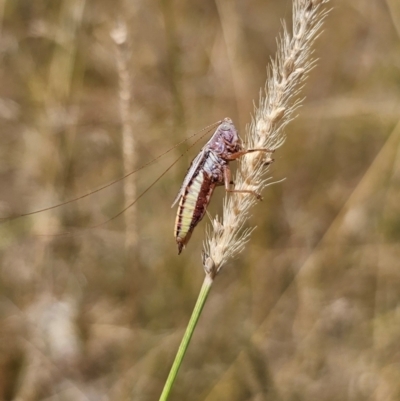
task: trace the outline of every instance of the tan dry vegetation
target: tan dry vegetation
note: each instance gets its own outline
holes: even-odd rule
[[[229,263],[217,279],[170,399],[191,400],[353,400],[400,400],[400,124],[400,8],[397,0],[336,0],[315,51],[319,61],[305,88],[307,99],[298,119],[287,128],[287,141],[274,156],[273,178],[287,180],[264,191],[264,201],[255,207],[251,224],[258,225],[249,245],[236,261]],[[189,134],[229,115],[242,133],[250,119],[252,104],[265,80],[267,62],[275,53],[281,18],[290,19],[290,1],[150,1],[120,2],[72,0],[58,2],[2,0],[0,4],[0,211],[2,216],[39,209],[93,189],[123,174],[121,108],[116,44],[109,34],[121,20],[128,27],[131,117],[137,148],[138,166],[164,151]],[[206,222],[201,223],[184,253],[178,258],[172,232],[174,213],[170,207],[195,148],[136,205],[137,247],[130,250],[123,216],[104,227],[73,237],[37,237],[44,234],[102,222],[125,207],[123,183],[63,208],[0,225],[0,398],[6,400],[152,400],[158,397],[202,280],[200,253]],[[139,193],[185,148],[181,146],[154,166],[137,175],[136,189]],[[212,214],[221,213],[222,188],[209,207]]]

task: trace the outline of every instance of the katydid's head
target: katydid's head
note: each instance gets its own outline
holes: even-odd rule
[[[242,147],[241,145],[242,143],[237,130],[233,122],[230,118],[226,117],[221,124],[220,128],[224,144],[228,147],[228,150],[232,152],[239,151]]]
[[[242,148],[242,143],[235,126],[230,118],[225,118],[217,128],[214,134],[207,144],[208,147],[218,154],[223,155],[227,153],[234,153],[240,151]]]
[[[225,134],[228,136],[231,134],[233,136],[238,136],[236,128],[234,125],[232,120],[228,117],[227,117],[223,119],[222,122],[219,127],[224,133]]]

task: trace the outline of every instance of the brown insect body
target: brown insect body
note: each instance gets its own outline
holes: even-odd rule
[[[225,118],[206,145],[202,148],[198,156],[192,161],[180,190],[172,206],[173,206],[179,201],[174,231],[175,238],[178,245],[178,253],[180,254],[188,242],[194,229],[204,216],[214,190],[216,186],[225,185],[226,190],[230,192],[252,193],[258,197],[260,196],[252,191],[230,190],[231,180],[230,175],[229,162],[238,158],[247,153],[256,150],[243,150],[242,142],[234,125],[231,119]],[[261,151],[267,151],[262,148]]]
[[[172,206],[179,202],[174,231],[179,255],[188,242],[195,227],[203,218],[216,186],[225,185],[226,192],[247,193],[252,194],[261,199],[260,195],[253,191],[231,189],[231,174],[228,163],[250,152],[260,151],[267,152],[273,152],[273,150],[263,149],[243,149],[242,143],[234,124],[230,118],[225,118],[219,125],[210,139],[191,163],[180,190]],[[105,189],[138,171],[142,168],[152,163],[163,155],[160,156],[136,170],[114,181],[88,193],[55,205],[38,210],[0,219],[4,221],[8,221],[54,209],[81,199]],[[121,211],[104,222],[85,228],[86,229],[95,229],[117,218],[141,198],[166,174],[179,159],[177,159],[130,204]],[[53,234],[48,236],[56,236],[75,235],[74,230]],[[270,164],[273,160],[269,159],[265,164]]]

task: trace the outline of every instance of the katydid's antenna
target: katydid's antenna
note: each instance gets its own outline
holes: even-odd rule
[[[221,123],[221,121],[218,121],[198,131],[192,135],[185,139],[181,141],[169,149],[152,160],[146,163],[140,167],[113,181],[94,190],[87,193],[55,205],[29,212],[10,216],[6,217],[0,218],[0,224],[10,221],[15,220],[19,218],[34,215],[43,212],[55,209],[68,204],[82,199],[88,197],[105,189],[121,181],[146,167],[154,163],[180,145],[184,143],[190,139],[196,136],[203,131],[208,130],[206,133],[208,133],[210,129],[216,125]],[[204,134],[195,142],[186,150],[188,150],[202,138],[206,135]],[[134,204],[128,206],[124,211],[128,208]],[[183,153],[179,158],[183,156]],[[173,166],[171,164],[170,168]]]
[[[197,134],[202,131],[208,130],[202,135],[191,145],[161,174],[135,199],[126,207],[112,217],[101,223],[92,226],[86,227],[82,227],[69,231],[53,234],[39,234],[34,236],[45,237],[49,237],[70,236],[74,235],[81,234],[86,231],[98,228],[114,220],[123,214],[127,210],[139,201],[162,177],[176,165],[181,158],[196,144],[205,136],[211,131],[211,128],[218,124],[219,124],[223,121],[220,121],[208,126],[190,137],[191,138]],[[116,182],[120,181],[132,173],[129,174],[97,190],[76,199],[80,199],[83,197],[88,196],[105,188],[111,185]],[[152,163],[159,158],[174,148],[172,148],[155,159],[140,168],[142,168]],[[185,141],[183,141],[173,147],[175,148]],[[53,208],[61,206],[62,204],[51,207]],[[39,213],[39,211],[32,212],[29,214]],[[72,202],[73,200],[68,201],[63,204]],[[47,208],[43,210],[48,210],[51,208]]]

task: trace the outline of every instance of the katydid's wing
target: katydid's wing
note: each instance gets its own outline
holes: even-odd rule
[[[200,152],[192,162],[185,177],[182,185],[177,196],[176,197],[171,207],[171,208],[175,206],[175,205],[180,199],[183,195],[190,181],[201,164],[204,161],[206,153],[205,151],[205,147],[203,147]]]

